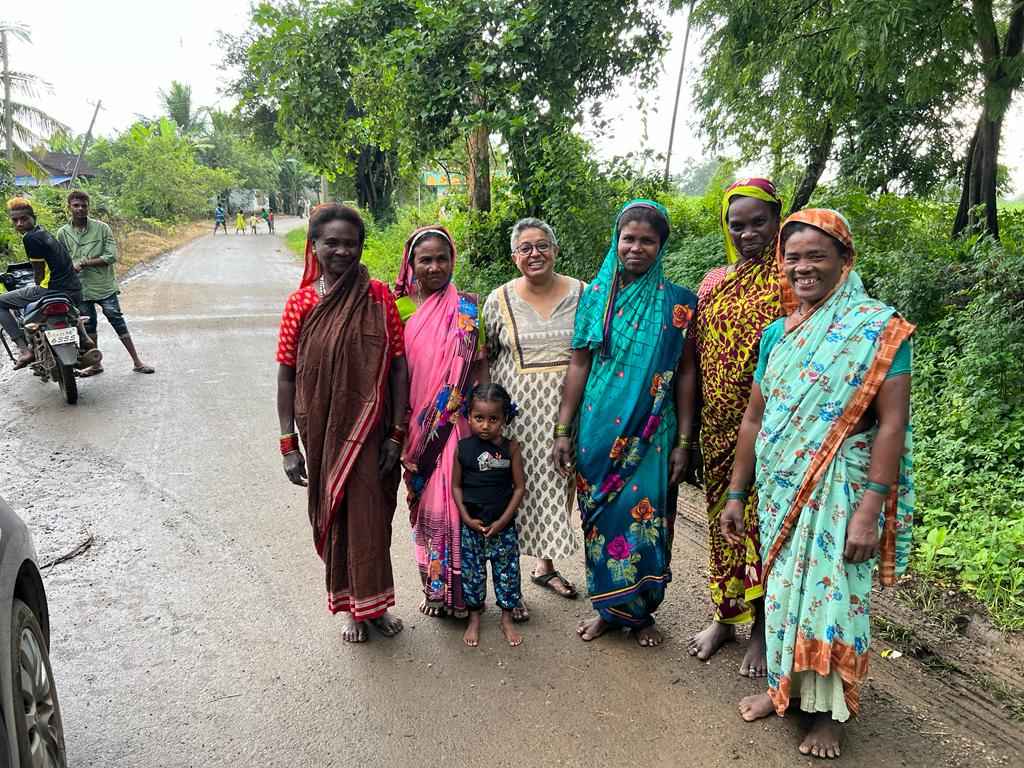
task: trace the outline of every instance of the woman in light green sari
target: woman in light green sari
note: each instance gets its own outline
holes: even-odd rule
[[[835,211],[810,209],[791,216],[782,226],[778,256],[783,279],[783,302],[788,315],[765,328],[750,401],[742,423],[728,499],[720,519],[723,536],[733,545],[743,545],[743,506],[756,471],[759,530],[766,582],[765,597],[769,692],[742,699],[739,712],[747,722],[775,713],[784,715],[792,699],[815,718],[799,749],[802,754],[831,759],[839,755],[842,723],[859,712],[859,688],[867,674],[870,637],[869,605],[873,572],[877,562],[883,585],[891,584],[906,565],[913,514],[913,491],[910,461],[909,405],[912,326],[889,307],[868,296],[855,270],[853,242],[846,221]]]

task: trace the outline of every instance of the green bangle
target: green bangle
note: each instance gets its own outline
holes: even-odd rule
[[[727,493],[727,501],[747,501],[749,497],[749,491],[745,490],[729,490]]]
[[[869,481],[865,486],[867,491],[873,491],[885,497],[889,496],[891,489],[890,485]]]

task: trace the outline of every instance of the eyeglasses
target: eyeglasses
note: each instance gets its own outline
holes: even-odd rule
[[[552,243],[545,241],[535,243],[524,243],[516,247],[515,253],[522,256],[530,256],[535,250],[542,255],[546,254],[552,249]]]

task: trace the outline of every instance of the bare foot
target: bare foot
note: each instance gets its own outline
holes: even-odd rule
[[[588,642],[598,638],[610,629],[610,625],[599,616],[595,616],[588,620],[581,621],[576,630],[581,639]]]
[[[500,621],[501,628],[504,635],[510,646],[514,647],[518,646],[523,642],[523,638],[516,628],[514,622],[512,611],[503,609]]]
[[[688,651],[691,656],[695,656],[703,662],[710,658],[716,653],[727,643],[735,640],[735,628],[731,625],[725,624],[714,620],[708,627],[694,635],[690,640],[688,646]]]
[[[480,611],[470,611],[468,621],[468,625],[463,637],[463,641],[466,646],[476,648],[479,643]]]
[[[530,614],[524,600],[520,600],[518,606],[512,610],[512,617],[514,622],[521,623],[528,621],[530,618]]]
[[[739,670],[740,675],[751,678],[762,678],[767,676],[767,664],[764,603],[764,599],[756,599],[752,604],[755,614],[755,620],[750,632],[750,640]]]
[[[386,610],[381,616],[370,620],[370,622],[384,637],[393,637],[403,630],[403,621]]]
[[[841,755],[840,744],[842,729],[842,724],[832,719],[830,712],[816,713],[814,722],[810,730],[799,747],[800,754],[826,759],[835,759]]]
[[[431,605],[425,597],[419,606],[420,612],[427,616],[436,618],[443,616],[444,612],[443,606]]]
[[[774,704],[767,693],[745,696],[739,703],[739,711],[743,720],[747,722],[752,722],[756,720],[761,719],[775,713],[775,709]]]
[[[750,640],[739,670],[740,675],[751,678],[763,678],[767,676],[766,642],[763,627],[759,628],[756,623],[751,632]]]
[[[635,637],[638,643],[641,647],[654,647],[660,645],[664,639],[662,634],[654,623],[640,629],[634,630]]]
[[[345,617],[345,626],[342,633],[342,637],[345,642],[352,643],[362,643],[367,641],[368,637],[365,622],[355,621],[350,614]]]

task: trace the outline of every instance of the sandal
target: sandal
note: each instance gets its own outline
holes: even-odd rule
[[[577,599],[578,593],[575,586],[561,575],[557,569],[542,575],[531,574],[531,581],[537,585],[546,588],[567,599]],[[567,591],[563,592],[552,586],[550,582],[557,577],[565,586]]]

